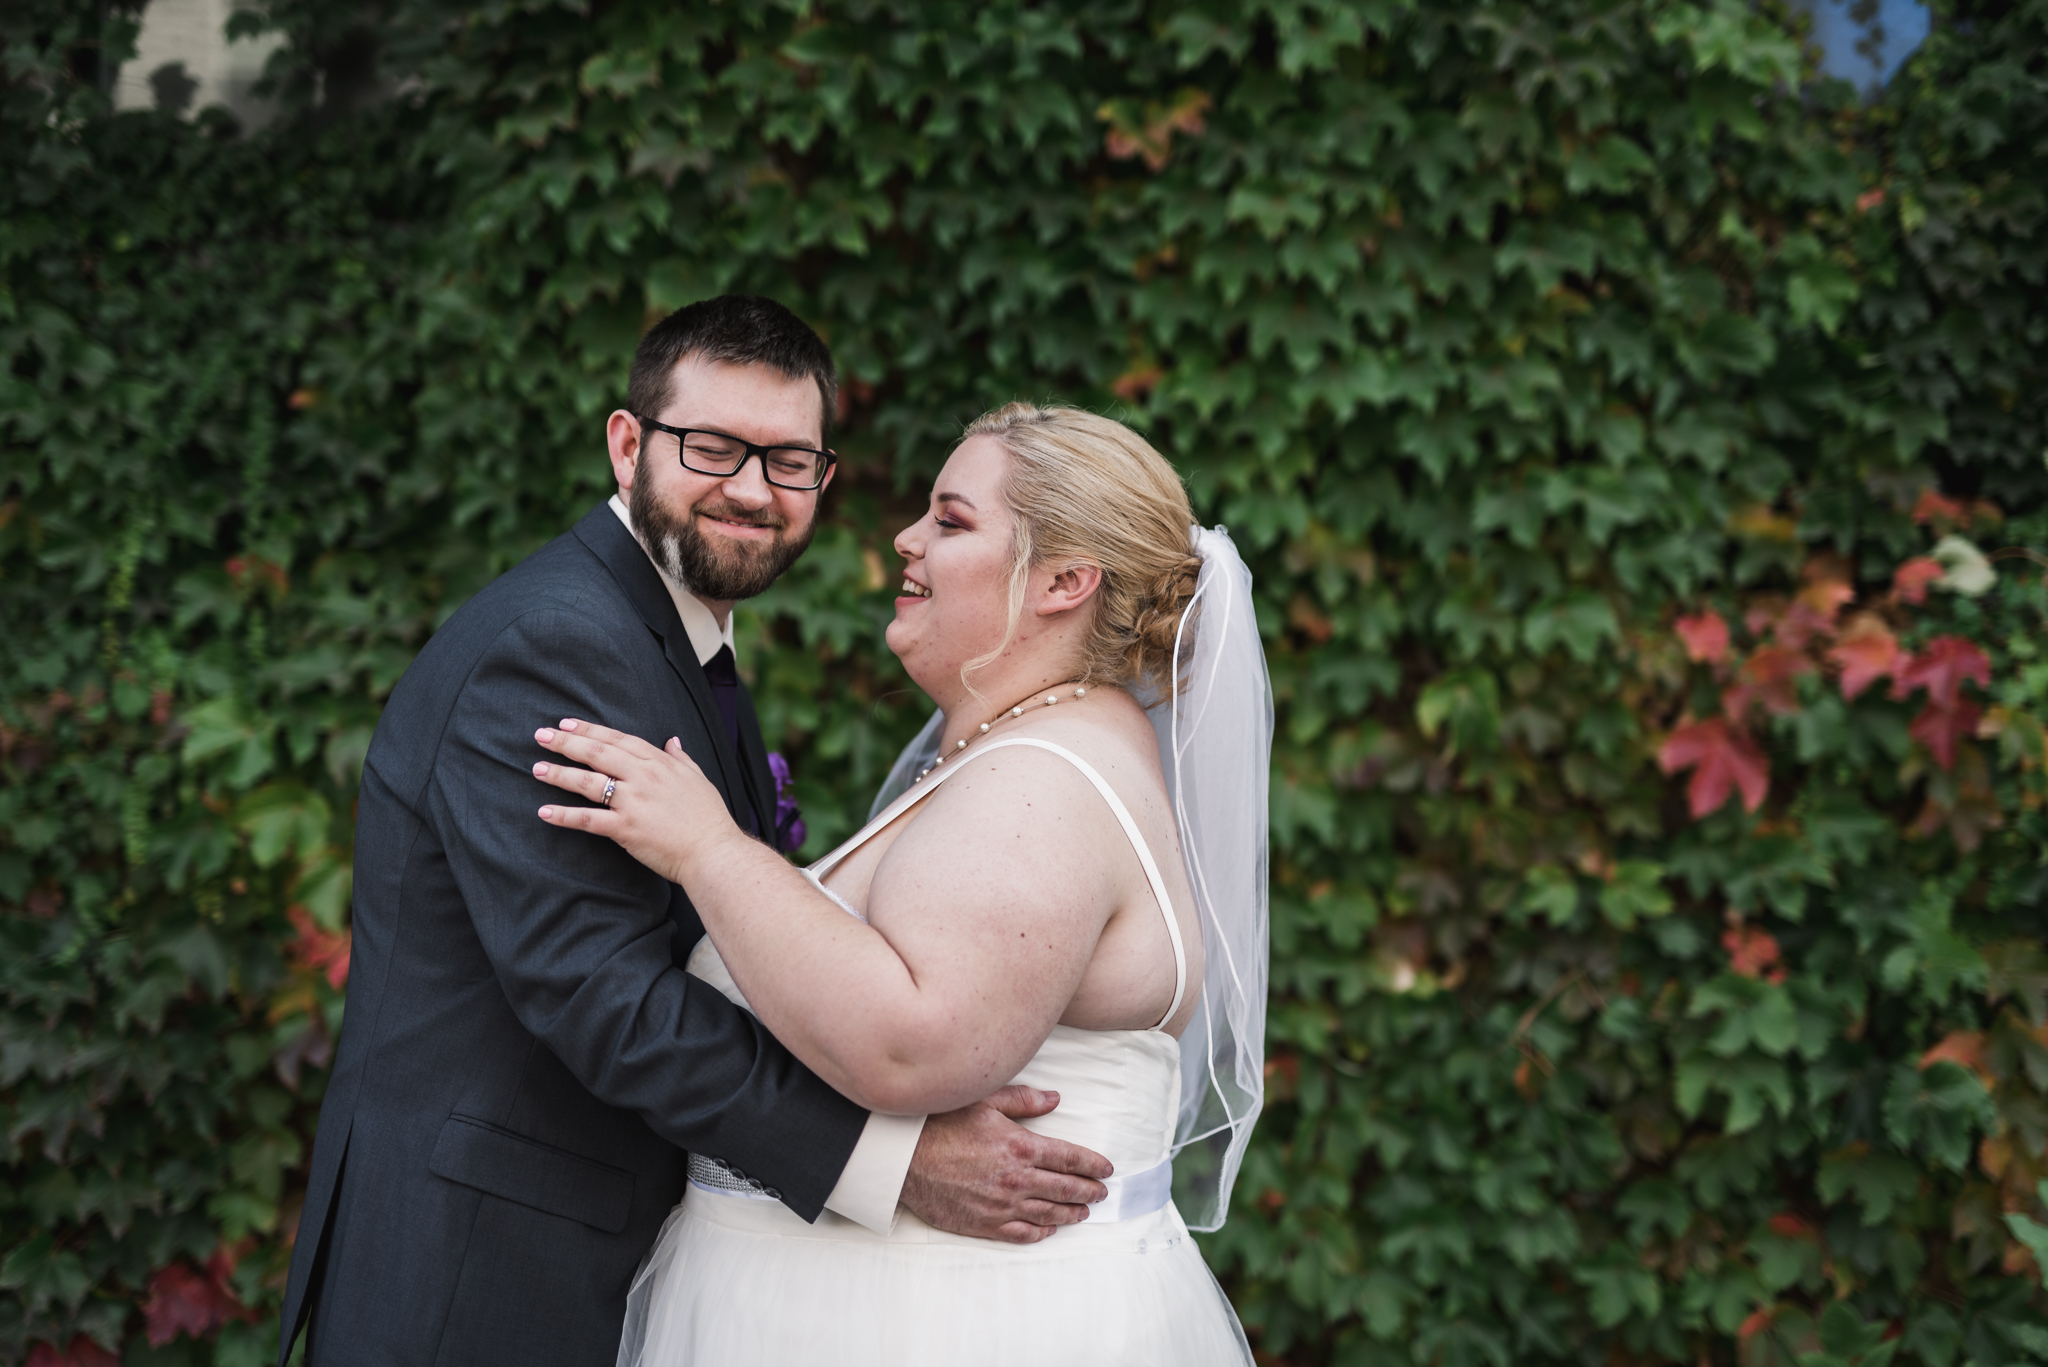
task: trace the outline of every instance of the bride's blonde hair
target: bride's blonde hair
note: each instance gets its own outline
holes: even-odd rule
[[[964,665],[962,679],[997,658],[1015,633],[1022,615],[1029,571],[1035,566],[1093,564],[1102,572],[1079,668],[1081,683],[1163,687],[1169,675],[1180,618],[1194,591],[1202,560],[1192,552],[1190,503],[1177,472],[1146,440],[1121,423],[1072,407],[1015,402],[986,414],[968,426],[961,440],[987,435],[1001,442],[1010,458],[1003,496],[1014,517],[1008,622],[1001,647]]]

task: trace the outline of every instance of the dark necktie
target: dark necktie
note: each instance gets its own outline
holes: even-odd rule
[[[717,652],[702,664],[716,705],[735,754],[744,770],[745,760],[741,754],[739,724],[739,685],[734,654],[729,646],[721,645]],[[751,834],[757,834],[752,804],[745,799],[745,785],[743,779],[740,785],[740,824]]]

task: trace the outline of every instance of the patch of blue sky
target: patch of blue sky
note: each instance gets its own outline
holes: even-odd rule
[[[1869,94],[1884,86],[1927,38],[1931,24],[1929,9],[1917,0],[1793,0],[1796,7],[1813,17],[1812,41],[1823,53],[1820,64],[1822,75],[1846,80]]]

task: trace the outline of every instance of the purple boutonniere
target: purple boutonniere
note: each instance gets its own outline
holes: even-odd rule
[[[768,761],[775,783],[776,793],[773,846],[780,852],[793,855],[805,842],[807,830],[796,801],[789,794],[793,786],[789,764],[779,752],[769,752]]]

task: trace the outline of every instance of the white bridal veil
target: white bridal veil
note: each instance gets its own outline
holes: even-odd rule
[[[1196,1231],[1220,1228],[1252,1126],[1262,1106],[1263,1050],[1268,974],[1268,778],[1274,721],[1270,686],[1252,605],[1250,572],[1223,529],[1192,528],[1193,548],[1203,561],[1194,595],[1180,622],[1172,680],[1155,682],[1149,706],[1203,934],[1205,968],[1198,1008],[1180,1042],[1182,1071],[1180,1111],[1174,1144],[1174,1196],[1184,1220]],[[944,714],[936,714],[895,763],[869,814],[876,815],[936,759]]]

